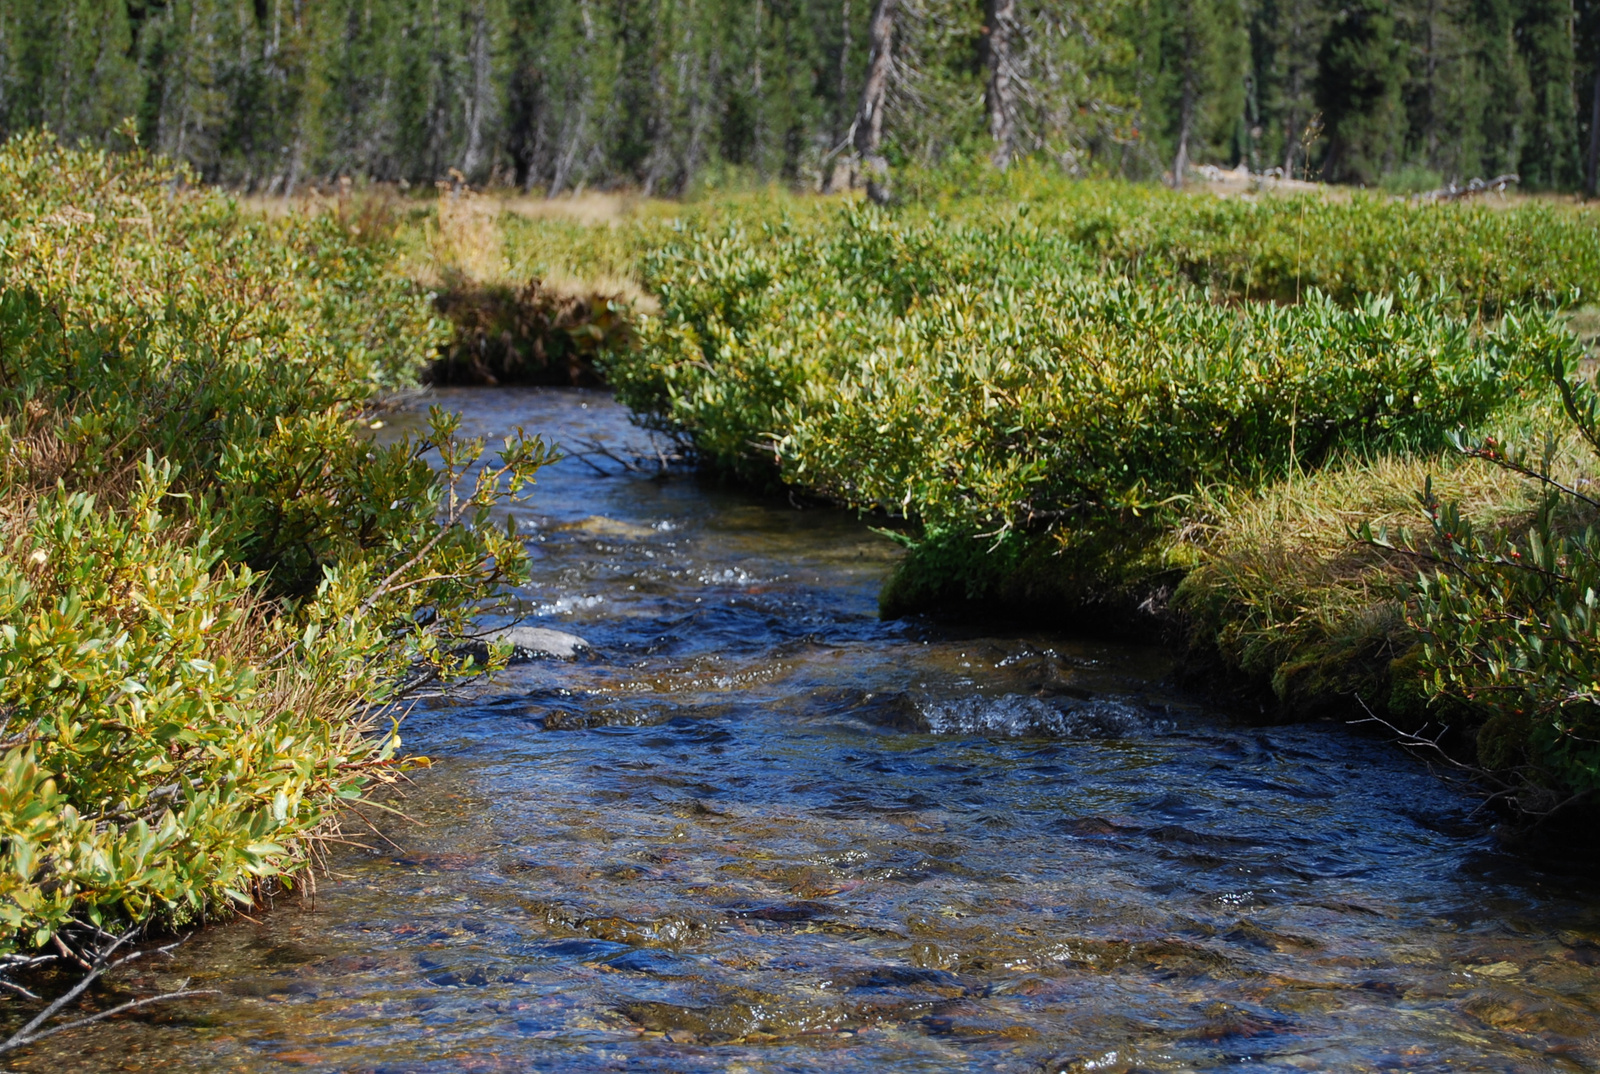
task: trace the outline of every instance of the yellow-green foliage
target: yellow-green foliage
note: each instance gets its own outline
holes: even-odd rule
[[[1319,471],[1292,475],[1258,490],[1215,489],[1192,508],[1190,521],[1173,535],[1166,553],[1174,561],[1192,565],[1175,596],[1175,605],[1191,620],[1196,644],[1214,649],[1226,664],[1271,685],[1286,709],[1330,702],[1345,704],[1357,693],[1375,709],[1406,720],[1420,688],[1405,682],[1391,711],[1389,663],[1407,653],[1415,639],[1404,621],[1401,588],[1417,571],[1412,557],[1371,545],[1356,536],[1360,526],[1413,527],[1420,518],[1417,496],[1430,477],[1439,493],[1466,505],[1483,525],[1506,525],[1528,516],[1534,505],[1522,481],[1500,470],[1473,465],[1453,451],[1343,459]]]
[[[1349,445],[1440,444],[1447,429],[1480,420],[1530,386],[1540,355],[1569,346],[1571,338],[1547,318],[1511,319],[1479,331],[1420,302],[1377,299],[1350,309],[1314,294],[1298,306],[1219,305],[1182,289],[1102,279],[1076,261],[1058,233],[1021,217],[1002,227],[959,216],[898,221],[854,207],[823,218],[750,227],[689,228],[647,260],[647,276],[663,312],[643,322],[644,346],[609,365],[622,398],[660,423],[687,433],[710,460],[753,476],[768,471],[848,503],[907,514],[933,529],[991,541],[1012,532],[1071,531],[1110,520],[1134,534],[1150,520],[1167,525],[1198,490],[1215,483],[1254,485],[1297,467],[1312,468]]]
[[[1182,281],[1207,288],[1219,297],[1295,302],[1314,288],[1347,306],[1369,294],[1401,292],[1409,276],[1420,282],[1420,296],[1459,315],[1492,317],[1532,302],[1553,305],[1592,300],[1600,290],[1600,210],[1533,199],[1507,204],[1488,198],[1472,203],[1415,203],[1358,192],[1346,198],[1318,193],[1285,195],[1265,191],[1250,197],[1218,197],[1113,181],[1075,182],[1035,167],[1018,167],[1006,173],[983,172],[952,195],[947,184],[933,177],[911,187],[925,187],[926,200],[953,214],[969,213],[973,204],[1027,205],[1040,226],[1058,231],[1112,271],[1141,279]]]
[[[331,213],[266,220],[244,215],[222,195],[189,189],[185,173],[147,156],[65,151],[47,137],[23,137],[0,148],[0,947],[40,942],[72,920],[184,919],[251,898],[259,882],[297,867],[338,799],[356,796],[393,766],[396,741],[361,733],[402,677],[459,671],[447,639],[463,631],[482,601],[526,563],[522,543],[489,520],[498,498],[526,481],[544,457],[538,444],[513,443],[471,486],[462,482],[482,446],[458,441],[451,419],[436,414],[428,443],[379,448],[361,437],[362,410],[376,389],[409,381],[441,334],[424,295],[392,271],[395,246],[376,221]]]
[[[1427,486],[1420,500],[1428,524],[1420,537],[1367,528],[1362,534],[1377,545],[1402,549],[1423,563],[1407,602],[1408,622],[1422,640],[1423,689],[1437,704],[1466,710],[1478,720],[1476,743],[1479,760],[1498,775],[1504,796],[1521,812],[1547,816],[1600,793],[1600,505],[1590,490],[1600,441],[1600,390],[1593,373],[1579,373],[1572,364],[1555,361],[1550,364],[1571,430],[1582,444],[1582,461],[1574,465],[1553,436],[1537,454],[1492,438],[1462,441],[1461,449],[1481,464],[1524,479],[1539,506],[1525,527],[1483,526],[1464,503]]]
[[[172,477],[169,469],[146,468],[115,511],[84,493],[49,492],[24,526],[14,515],[0,574],[0,690],[7,706],[8,750],[0,760],[0,829],[6,840],[0,879],[0,928],[14,940],[41,943],[71,916],[192,916],[230,900],[249,905],[259,883],[303,859],[299,838],[321,826],[329,799],[360,794],[364,770],[384,764],[393,750],[361,734],[351,696],[329,677],[269,660],[268,648],[297,645],[284,620],[263,618],[252,572],[222,563],[208,540],[162,512]]]

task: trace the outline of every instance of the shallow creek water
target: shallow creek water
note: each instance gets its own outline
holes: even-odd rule
[[[401,803],[413,822],[379,821],[391,844],[351,829],[374,849],[340,848],[310,905],[290,899],[259,918],[202,931],[167,964],[123,985],[217,987],[220,997],[80,1035],[13,1064],[18,1070],[329,1071],[778,1071],[1591,1070],[1600,1065],[1600,902],[1591,883],[1554,877],[1498,851],[1464,799],[1394,748],[1335,724],[1253,729],[1189,703],[1162,684],[1170,665],[1160,650],[876,619],[875,595],[896,547],[850,515],[746,498],[696,483],[601,475],[577,458],[545,470],[520,523],[534,535],[536,623],[582,634],[596,651],[575,661],[532,660],[458,699],[420,704],[404,723],[408,748],[437,758]],[[643,438],[606,394],[553,391],[438,392],[471,431],[496,436],[520,424],[567,444],[598,438],[620,449]]]

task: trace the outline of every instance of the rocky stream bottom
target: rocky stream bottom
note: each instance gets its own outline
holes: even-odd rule
[[[531,534],[538,567],[529,623],[582,635],[591,647],[568,660],[532,659],[466,694],[421,702],[404,723],[408,748],[437,759],[395,803],[407,819],[369,813],[382,835],[351,822],[311,900],[288,900],[256,919],[210,928],[118,988],[211,987],[221,995],[64,1037],[12,1064],[17,1071],[465,1072],[558,1071],[1582,1071],[1600,1068],[1600,898],[1594,878],[1555,876],[1498,849],[1473,801],[1382,740],[1335,723],[1253,729],[1191,703],[1166,686],[1170,664],[1161,650],[876,618],[875,596],[897,550],[853,516],[740,497],[682,478],[656,482],[589,455],[546,470],[519,524]],[[643,438],[606,394],[571,390],[439,391],[472,431],[498,435],[520,423],[578,450],[602,440],[619,455]]]

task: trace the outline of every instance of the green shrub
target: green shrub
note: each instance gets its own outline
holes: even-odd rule
[[[250,906],[260,882],[296,866],[305,854],[301,838],[325,824],[328,800],[359,795],[372,772],[390,762],[395,742],[369,738],[342,684],[291,663],[270,664],[266,649],[298,646],[286,621],[261,616],[256,580],[248,568],[229,568],[209,541],[162,511],[174,477],[170,468],[147,467],[115,511],[86,494],[58,491],[42,497],[28,526],[13,526],[0,571],[0,688],[7,714],[7,750],[0,762],[0,830],[6,835],[0,870],[0,927],[11,940],[39,945],[79,914],[97,924],[112,918],[192,917],[232,902]]]
[[[687,434],[710,462],[753,479],[781,479],[843,502],[921,521],[970,598],[991,585],[992,574],[954,549],[962,542],[1014,549],[992,562],[1038,562],[1025,544],[1049,541],[1062,571],[1116,584],[1161,568],[1158,542],[1197,491],[1217,483],[1252,487],[1352,447],[1441,445],[1448,430],[1479,421],[1531,386],[1539,357],[1571,339],[1547,318],[1510,319],[1493,329],[1475,329],[1419,300],[1415,290],[1348,309],[1314,292],[1298,306],[1219,305],[1179,288],[1102,280],[1054,233],[1021,217],[1003,229],[932,218],[904,222],[848,207],[828,218],[685,230],[646,261],[646,278],[661,301],[661,314],[641,322],[642,348],[613,358],[608,368],[622,398],[657,424]]]
[[[393,272],[394,242],[377,219],[335,212],[270,220],[247,216],[221,194],[191,189],[185,172],[140,152],[118,155],[64,150],[46,136],[27,136],[0,148],[0,953],[40,942],[73,924],[185,920],[247,901],[306,862],[309,843],[336,823],[336,807],[394,770],[399,737],[366,733],[404,683],[466,670],[454,647],[484,602],[526,567],[523,543],[492,519],[497,504],[523,487],[546,456],[538,442],[508,441],[498,464],[479,463],[483,444],[459,440],[453,420],[437,412],[427,440],[381,448],[362,435],[373,393],[410,382],[443,334],[425,295]]]
[[[1175,192],[1159,186],[1107,181],[1076,181],[1023,165],[1003,174],[990,171],[974,186],[953,189],[938,174],[903,179],[902,186],[919,205],[950,216],[1006,220],[1025,204],[1037,224],[1080,246],[1112,272],[1150,281],[1181,281],[1205,288],[1218,298],[1296,302],[1315,289],[1342,305],[1361,304],[1369,294],[1399,293],[1408,277],[1422,281],[1417,297],[1457,315],[1492,318],[1527,304],[1566,305],[1600,292],[1600,245],[1593,240],[1600,222],[1597,210],[1545,201],[1414,204],[1370,194],[1278,195],[1268,190],[1249,198]]]
[[[1486,439],[1461,443],[1466,455],[1525,478],[1539,494],[1539,506],[1529,525],[1509,528],[1477,526],[1457,501],[1441,501],[1430,481],[1419,496],[1430,527],[1424,538],[1365,529],[1364,535],[1377,546],[1401,549],[1424,563],[1408,595],[1408,620],[1423,642],[1422,688],[1436,706],[1466,713],[1476,731],[1477,761],[1501,787],[1499,793],[1520,813],[1547,817],[1600,792],[1600,594],[1600,501],[1589,492],[1593,480],[1559,473],[1553,438],[1539,457]],[[1590,451],[1600,456],[1600,395],[1592,375],[1573,376],[1576,355],[1557,355],[1550,362],[1567,415]]]

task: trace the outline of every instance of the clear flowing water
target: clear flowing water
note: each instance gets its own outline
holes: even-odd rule
[[[534,534],[536,623],[582,634],[596,651],[574,662],[529,661],[464,697],[421,704],[405,722],[408,748],[437,758],[399,803],[410,816],[335,852],[312,905],[289,900],[259,918],[202,931],[177,956],[122,987],[217,987],[220,997],[71,1037],[14,1065],[17,1070],[328,1071],[1133,1071],[1240,1070],[1577,1071],[1600,1067],[1600,897],[1497,850],[1463,798],[1392,747],[1334,724],[1259,729],[1236,725],[1166,689],[1163,652],[1032,633],[987,633],[875,618],[875,595],[896,547],[850,515],[752,499],[695,483],[603,475],[572,458],[545,472],[520,523]],[[568,444],[599,438],[618,448],[642,439],[607,395],[569,391],[439,392],[472,431],[496,436],[520,424]]]

